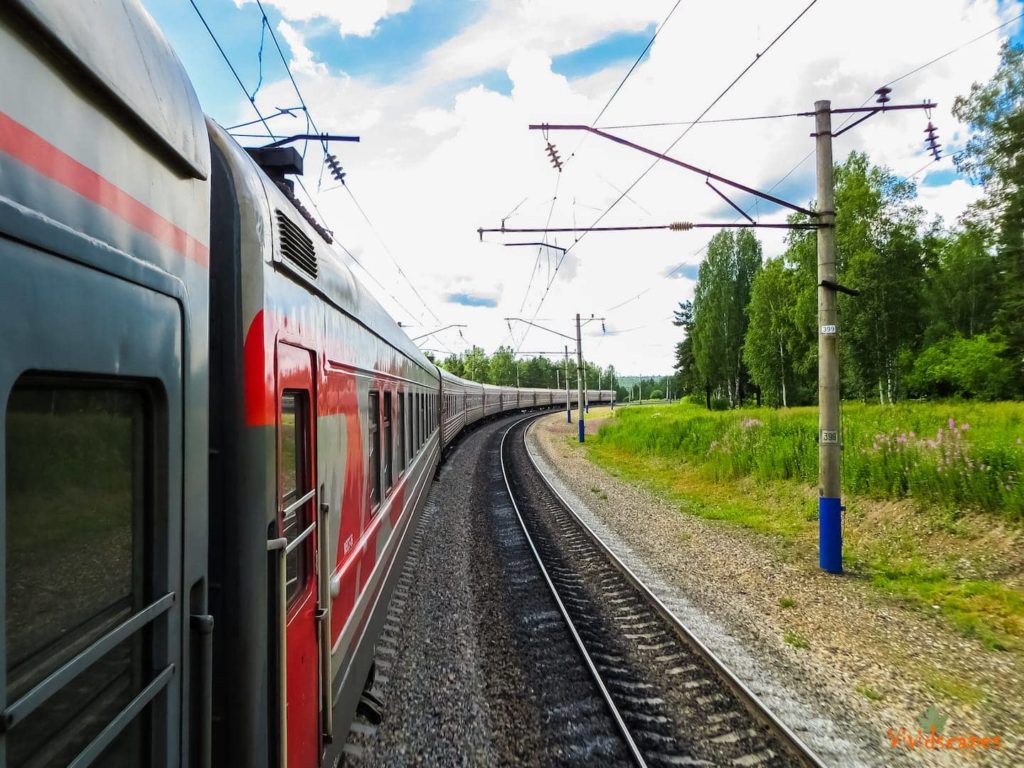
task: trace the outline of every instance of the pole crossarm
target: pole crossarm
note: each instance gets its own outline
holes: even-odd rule
[[[515,228],[504,227],[494,228],[478,228],[481,241],[484,234],[521,234],[607,232],[650,231],[666,230],[675,231],[687,231],[691,229],[746,229],[750,228],[804,230],[818,229],[821,225],[817,222],[797,223],[758,223],[718,222],[674,222],[669,224],[651,225],[603,226],[591,227],[559,227]]]
[[[543,242],[517,242],[513,243],[504,243],[505,247],[517,247],[530,246],[537,247],[537,246],[550,248],[564,253],[568,250],[567,248]]]
[[[508,323],[515,321],[522,322],[534,327],[544,330],[575,342],[576,338],[567,334],[562,333],[522,318],[516,317],[507,317],[503,319]]]
[[[450,324],[427,333],[411,338],[410,340],[415,342],[416,340],[426,338],[442,331],[452,328],[464,328],[469,326],[462,324]]]
[[[529,130],[540,130],[545,132],[555,130],[578,131],[585,131],[644,153],[663,161],[683,168],[773,203],[814,218],[818,215],[815,211],[799,206],[774,196],[698,167],[643,146],[629,140],[587,125],[561,124],[542,124],[530,124]]]

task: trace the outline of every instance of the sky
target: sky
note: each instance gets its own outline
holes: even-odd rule
[[[607,104],[597,126],[659,152],[675,142],[671,156],[803,206],[814,196],[813,118],[795,117],[743,122],[622,127],[693,120],[750,64],[756,62],[704,120],[806,111],[825,98],[835,107],[860,107],[879,88],[1024,12],[1024,2],[1004,0],[818,0],[768,52],[769,45],[811,0],[683,0],[662,27],[676,0],[262,0],[269,28],[256,0],[195,0],[246,88],[244,93],[191,5],[180,0],[142,0],[186,66],[205,112],[226,127],[256,119],[249,94],[266,117],[300,104],[274,36],[319,130],[360,137],[360,143],[337,143],[332,148],[347,173],[345,188],[322,172],[322,151],[310,144],[305,154],[305,185],[363,285],[415,336],[453,325],[418,342],[440,354],[509,344],[524,356],[561,351],[567,339],[511,318],[521,318],[573,336],[575,314],[605,319],[583,327],[584,357],[625,374],[669,373],[681,331],[670,323],[677,302],[691,298],[704,247],[715,230],[602,233],[549,235],[546,243],[571,250],[505,244],[541,241],[543,235],[477,234],[478,227],[589,227],[651,164],[650,157],[595,135],[528,130],[529,123],[592,124]],[[931,165],[922,140],[929,116],[914,110],[876,116],[834,140],[837,162],[858,149],[903,177],[918,174],[920,205],[950,226],[981,191],[957,173],[949,156]],[[893,103],[937,101],[931,116],[945,150],[956,152],[969,134],[951,115],[953,99],[994,74],[1003,40],[1024,41],[1020,19],[893,84]],[[677,221],[734,222],[738,216],[697,174],[660,162],[604,217],[601,226],[659,225]],[[786,209],[738,193],[731,198],[760,222],[784,222]],[[271,117],[270,126],[279,136],[307,132],[303,112]],[[785,251],[784,231],[757,230],[767,258]],[[258,124],[233,130],[244,147],[266,142],[243,134],[266,132]],[[608,101],[657,29],[658,37],[612,100]],[[554,144],[564,165],[560,173],[549,162],[545,142]]]

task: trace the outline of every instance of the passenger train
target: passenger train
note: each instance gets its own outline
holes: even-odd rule
[[[189,80],[171,48],[136,0],[9,0],[0,6],[0,440],[1,669],[0,766],[335,766],[372,671],[374,644],[413,529],[444,451],[467,426],[497,413],[566,405],[566,391],[486,386],[455,377],[430,362],[345,267],[326,232],[296,202],[287,173],[299,171],[293,152],[245,149],[202,112]],[[612,392],[588,392],[591,402],[610,402]]]

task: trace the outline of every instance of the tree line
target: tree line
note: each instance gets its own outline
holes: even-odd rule
[[[948,227],[940,220],[929,221],[916,199],[916,185],[871,162],[866,154],[855,152],[835,167],[836,251],[840,284],[859,290],[860,296],[839,295],[841,379],[844,396],[884,403],[919,397],[1016,398],[1024,397],[1024,47],[1004,45],[997,75],[954,101],[953,113],[972,128],[971,138],[954,157],[956,168],[983,187],[983,196]],[[674,322],[686,336],[676,347],[676,380],[680,388],[714,407],[732,407],[754,400],[778,407],[814,403],[817,393],[817,250],[814,230],[791,230],[782,256],[763,260],[761,244],[750,230],[724,231],[712,238],[699,272],[693,301],[681,302]],[[792,223],[808,222],[806,215],[791,215]]]
[[[490,356],[480,347],[475,345],[462,354],[452,354],[436,363],[455,375],[472,381],[503,386],[517,386],[533,388],[565,388],[565,376],[567,370],[571,389],[577,387],[577,363],[575,357],[570,356],[567,364],[564,360],[554,360],[541,356],[518,360],[513,349],[508,346],[501,346]],[[611,389],[610,382],[617,376],[613,365],[605,368],[584,361],[586,388],[591,389]]]

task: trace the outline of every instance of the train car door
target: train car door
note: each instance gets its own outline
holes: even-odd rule
[[[187,301],[174,282],[151,270],[135,269],[149,284],[127,280],[0,235],[0,495],[0,616],[7,632],[0,636],[0,709],[4,726],[0,735],[0,766],[68,765],[178,766],[182,699],[182,614],[189,604],[182,584],[185,393],[183,388]],[[63,233],[61,244],[84,259],[101,250],[85,239]]]
[[[319,764],[320,740],[319,650],[316,617],[318,582],[316,571],[317,521],[315,434],[316,406],[310,351],[282,343],[277,347],[278,441],[278,529],[286,540],[284,594],[285,651],[283,665],[286,713],[284,720],[288,768],[310,768]]]

